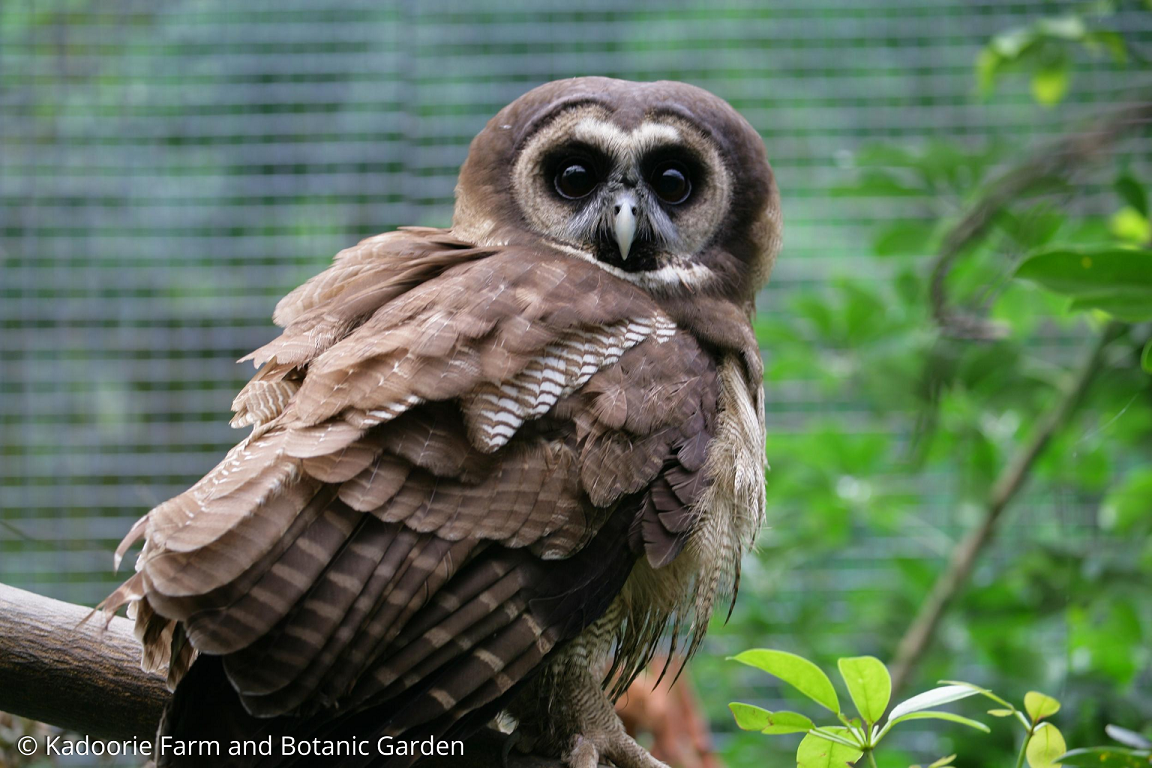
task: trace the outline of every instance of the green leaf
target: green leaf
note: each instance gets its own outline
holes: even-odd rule
[[[807,717],[798,713],[787,711],[778,711],[770,713],[770,724],[760,732],[773,735],[803,732],[807,732],[815,727],[814,723]]]
[[[1106,297],[1098,298],[1089,297],[1074,299],[1068,303],[1067,310],[1071,312],[1080,311],[1097,311],[1105,315],[1109,315],[1120,321],[1130,323],[1137,323],[1152,320],[1152,306],[1145,297],[1133,298],[1122,298]]]
[[[1049,723],[1044,723],[1039,729],[1034,732],[1026,748],[1026,757],[1030,768],[1057,768],[1061,765],[1055,760],[1068,750],[1064,738],[1059,730]]]
[[[797,655],[781,651],[768,649],[753,649],[739,654],[731,658],[736,661],[762,670],[777,677],[795,688],[804,695],[836,714],[840,713],[838,698],[830,680],[821,669],[811,662]]]
[[[1144,348],[1141,357],[1141,363],[1144,370],[1149,373],[1152,373],[1152,340],[1151,338]]]
[[[733,702],[728,705],[733,714],[737,724],[743,730],[755,731],[771,735],[775,735],[810,731],[814,726],[813,722],[802,714],[786,711],[772,712],[756,706],[737,702]]]
[[[1152,225],[1146,216],[1132,207],[1124,207],[1112,216],[1109,222],[1109,229],[1118,239],[1136,244],[1145,244],[1152,238]]]
[[[1032,93],[1037,102],[1045,106],[1054,106],[1062,101],[1067,92],[1069,84],[1069,69],[1065,61],[1058,64],[1040,69],[1033,74],[1031,82]]]
[[[911,720],[931,719],[948,721],[958,723],[987,733],[991,731],[988,726],[978,721],[947,712],[930,710],[931,711],[917,711],[906,714],[890,719],[890,723],[895,724]]]
[[[1123,321],[1135,323],[1152,319],[1152,305],[1149,298],[1141,295],[1132,297],[1122,296],[1103,296],[1076,298],[1071,301],[1068,307],[1070,311],[1098,310],[1106,312]]]
[[[1128,59],[1128,48],[1123,36],[1116,32],[1108,30],[1101,30],[1088,33],[1085,38],[1085,43],[1091,48],[1104,47],[1117,64],[1124,64]]]
[[[797,768],[842,768],[854,765],[863,755],[862,750],[826,740],[814,734],[808,734],[799,744],[796,754]],[[847,728],[827,728],[827,730],[844,736],[848,735]]]
[[[744,730],[761,731],[771,724],[771,712],[759,707],[738,702],[732,702],[728,705],[738,726]]]
[[[989,47],[1002,57],[1010,59],[1018,58],[1025,51],[1036,43],[1036,33],[1033,29],[1017,28],[1000,33],[991,40]]]
[[[1054,698],[1039,692],[1031,691],[1026,694],[1024,699],[1025,709],[1029,716],[1035,721],[1041,720],[1057,713],[1060,709],[1060,702]]]
[[[1148,197],[1145,187],[1129,174],[1125,174],[1115,181],[1114,186],[1117,193],[1127,206],[1135,210],[1143,216],[1148,218],[1149,212]]]
[[[883,715],[889,704],[891,693],[891,677],[885,666],[880,660],[870,656],[839,658],[838,666],[853,701],[861,716],[869,723],[876,723]]]
[[[1074,297],[1118,296],[1133,297],[1152,297],[1152,251],[1140,249],[1106,246],[1097,248],[1075,249],[1060,247],[1040,251],[1028,257],[1017,269],[1016,277],[1033,281],[1053,292]]]
[[[1152,753],[1144,750],[1135,750],[1113,747],[1092,747],[1075,749],[1057,757],[1054,763],[1065,766],[1091,766],[1095,768],[1148,768]]]
[[[1069,651],[1073,658],[1078,658],[1081,672],[1091,671],[1111,679],[1120,686],[1129,685],[1140,671],[1140,655],[1147,644],[1140,614],[1143,604],[1120,600],[1097,600],[1094,605],[1070,607],[1067,612]],[[1148,505],[1145,500],[1142,514],[1147,515]]]
[[[873,242],[873,250],[876,255],[884,257],[890,256],[923,255],[929,253],[929,242],[934,232],[934,227],[928,223],[909,221],[895,223],[883,229]]]
[[[1083,40],[1088,33],[1086,25],[1081,17],[1072,14],[1064,16],[1041,19],[1036,25],[1038,30],[1047,36],[1072,41]]]
[[[1014,713],[1014,711],[1009,709],[992,709],[988,710],[988,714],[997,717],[1011,717]]]
[[[907,714],[972,696],[981,692],[973,687],[961,685],[949,685],[927,691],[912,697],[894,707],[889,716],[889,722],[893,721]]]
[[[1139,535],[1147,523],[1149,507],[1148,499],[1152,498],[1152,466],[1131,471],[1121,482],[1110,489],[1102,501],[1099,515],[1101,526],[1110,532],[1123,536]]]
[[[997,77],[1005,62],[1004,58],[993,46],[989,45],[982,49],[978,54],[975,66],[978,90],[982,96],[987,97],[994,88]]]
[[[1049,243],[1068,219],[1064,213],[1039,207],[1035,207],[1017,213],[1003,208],[996,216],[996,223],[1008,233],[1015,241],[1028,250],[1036,249]]]
[[[953,754],[946,756],[935,761],[928,766],[928,768],[944,768],[952,763],[957,756],[954,752]]]
[[[1096,248],[1076,249],[1061,247],[1040,251],[1027,258],[1017,269],[1016,276],[1037,283],[1047,290],[1073,298],[1071,309],[1101,309],[1121,319],[1134,322],[1152,316],[1152,250],[1105,246]]]
[[[833,196],[846,197],[912,197],[926,195],[925,190],[918,188],[907,183],[896,175],[876,168],[869,168],[861,172],[856,183],[849,186],[834,187],[832,191]]]

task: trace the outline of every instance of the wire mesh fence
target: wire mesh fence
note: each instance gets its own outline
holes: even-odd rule
[[[976,147],[998,139],[1038,141],[1063,132],[1080,118],[1129,99],[1131,85],[1106,59],[1081,68],[1071,97],[1040,123],[1024,86],[1007,85],[988,105],[974,102],[973,53],[993,34],[1074,4],[1025,0],[784,0],[772,3],[666,0],[657,11],[642,3],[573,0],[501,3],[286,0],[237,4],[226,0],[4,0],[0,13],[0,580],[64,599],[94,604],[115,584],[110,552],[138,515],[194,482],[239,436],[227,427],[229,403],[251,370],[233,362],[275,335],[269,318],[276,299],[323,267],[337,250],[375,232],[406,224],[447,225],[455,176],[471,138],[500,107],[540,82],[577,75],[686,80],[726,97],[762,133],[783,194],[787,243],[760,311],[782,315],[795,288],[855,269],[879,221],[916,214],[915,202],[835,196],[855,150],[876,140],[924,141],[945,136]],[[892,554],[921,546],[910,536],[865,541],[787,578],[776,609],[784,615],[815,599],[830,613],[869,575],[882,575]],[[768,434],[804,430],[816,417],[832,414],[864,431],[894,429],[849,402],[827,401],[803,382],[783,381],[768,392]],[[1152,40],[1150,17],[1133,13],[1119,17],[1136,40]],[[921,517],[947,528],[953,514],[926,494]],[[946,488],[950,478],[908,477],[908,486]]]

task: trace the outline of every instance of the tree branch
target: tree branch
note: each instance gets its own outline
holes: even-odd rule
[[[0,711],[36,720],[96,739],[152,741],[164,705],[170,695],[162,677],[140,670],[140,645],[134,636],[132,622],[116,616],[105,631],[101,616],[85,622],[92,610],[0,584]],[[429,758],[420,764],[429,768],[491,768],[507,764],[508,768],[566,768],[557,760],[534,755],[509,754],[507,763],[503,762],[504,735],[485,729],[467,739],[463,756]]]
[[[1104,351],[1123,331],[1124,325],[1114,321],[1105,326],[1076,372],[1074,380],[1052,409],[1046,414],[1026,443],[1022,445],[995,481],[985,504],[982,522],[955,547],[947,567],[939,576],[899,645],[891,669],[893,690],[899,690],[914,670],[929,646],[943,615],[966,584],[980,553],[990,541],[999,520],[1026,480],[1031,470],[1050,440],[1069,420],[1083,399],[1100,370]]]
[[[116,616],[105,631],[100,617],[84,623],[92,609],[66,603],[0,584],[0,710],[37,720],[100,739],[153,738],[162,708],[169,695],[162,678],[140,670],[140,644],[133,635],[132,622]]]

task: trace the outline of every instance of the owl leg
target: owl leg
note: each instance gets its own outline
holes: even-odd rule
[[[519,721],[520,742],[517,747],[541,754],[557,755],[570,768],[595,768],[607,759],[619,768],[668,768],[629,736],[581,649],[570,649],[567,653],[550,663],[518,700],[512,711]]]

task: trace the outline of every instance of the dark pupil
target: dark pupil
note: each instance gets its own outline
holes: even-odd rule
[[[593,173],[583,164],[576,162],[565,164],[557,175],[555,182],[556,187],[560,194],[568,198],[578,198],[583,197],[590,193],[596,185],[597,181]]]
[[[671,203],[681,203],[687,198],[691,188],[689,181],[683,169],[674,165],[660,167],[653,176],[652,183],[653,189],[662,200]]]

